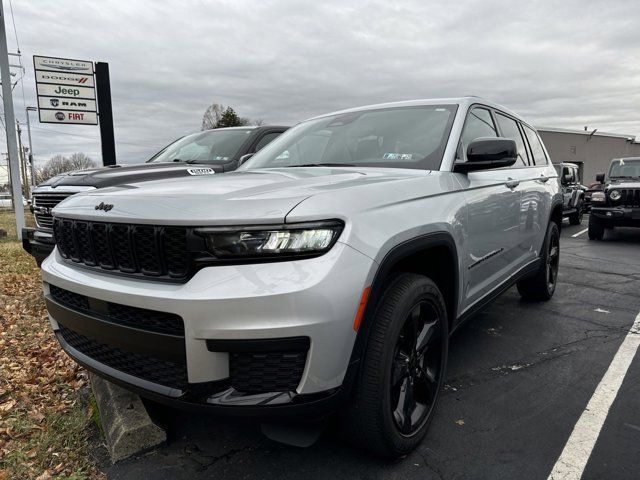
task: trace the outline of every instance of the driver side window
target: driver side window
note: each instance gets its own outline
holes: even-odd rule
[[[498,137],[497,132],[490,111],[484,108],[473,108],[467,115],[460,140],[460,151],[458,156],[466,160],[466,151],[469,144],[475,139],[483,137]]]

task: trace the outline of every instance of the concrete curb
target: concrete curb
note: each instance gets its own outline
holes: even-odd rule
[[[152,448],[166,441],[166,433],[151,420],[141,400],[138,396],[111,383],[94,374],[90,374],[91,385],[98,407],[107,445],[111,459],[114,463],[127,458],[135,454]]]

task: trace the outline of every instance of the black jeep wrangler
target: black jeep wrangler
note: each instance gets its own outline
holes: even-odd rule
[[[640,227],[640,157],[613,159],[607,176],[602,172],[596,176],[596,180],[603,184],[603,190],[593,192],[591,199],[592,206],[589,221],[588,237],[593,240],[602,240],[606,229],[611,229],[615,227]]]
[[[558,173],[563,199],[563,218],[568,218],[571,225],[578,225],[582,223],[583,214],[585,209],[585,195],[586,187],[580,184],[579,173],[579,169],[578,165],[572,163],[562,162],[564,163],[553,165]]]

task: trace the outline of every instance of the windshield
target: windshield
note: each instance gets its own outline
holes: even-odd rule
[[[335,165],[340,166],[369,166],[395,168],[434,169],[439,168],[457,107],[456,105],[432,105],[434,106],[401,107],[353,112],[324,117],[301,123],[281,136],[255,155],[242,169]]]
[[[179,162],[202,163],[224,163],[233,159],[242,145],[250,136],[252,129],[219,130],[215,129],[185,136],[166,147],[151,158],[148,162]]]
[[[640,158],[638,159],[621,159],[613,161],[610,168],[609,177],[612,178],[640,178]]]

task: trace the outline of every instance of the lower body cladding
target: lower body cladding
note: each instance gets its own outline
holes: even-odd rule
[[[186,283],[178,284],[121,277],[68,264],[56,251],[44,261],[42,268],[45,297],[52,327],[64,350],[75,360],[89,369],[144,396],[168,403],[204,406],[227,413],[257,415],[300,413],[306,415],[310,407],[331,407],[338,399],[350,362],[355,339],[353,323],[365,283],[372,271],[373,261],[347,245],[337,243],[331,251],[317,258],[285,262],[215,266],[201,269]]]

